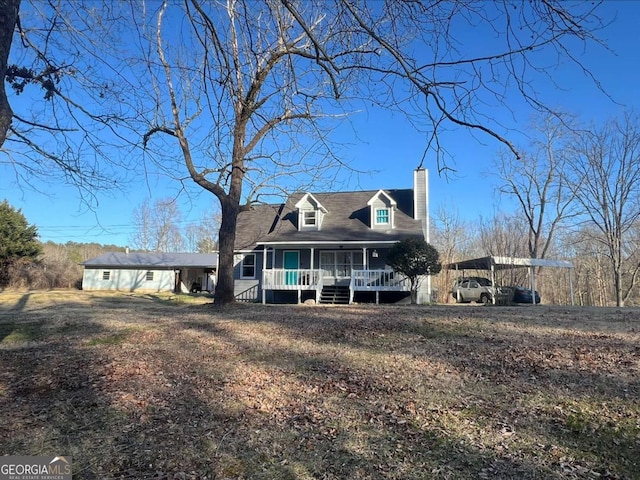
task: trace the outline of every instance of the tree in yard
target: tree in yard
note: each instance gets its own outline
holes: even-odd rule
[[[5,200],[0,205],[0,285],[6,285],[9,279],[8,273],[12,265],[16,262],[22,260],[36,260],[41,251],[40,243],[37,240],[37,230],[35,226],[29,225],[21,210],[16,210]]]
[[[416,238],[408,238],[397,243],[390,249],[387,255],[386,262],[394,270],[402,273],[410,280],[411,296],[411,303],[416,305],[418,292],[423,277],[427,275],[435,275],[439,273],[442,267],[437,249],[422,239]]]
[[[346,163],[329,134],[338,119],[363,106],[384,108],[402,112],[411,124],[421,125],[425,135],[425,151],[435,152],[439,167],[443,167],[439,132],[452,124],[485,133],[515,150],[483,106],[502,99],[507,84],[515,84],[518,96],[534,108],[544,109],[544,102],[533,88],[528,72],[536,72],[549,80],[547,64],[537,66],[532,56],[549,50],[564,60],[572,40],[593,40],[592,32],[601,25],[593,5],[564,3],[550,0],[537,3],[505,2],[374,2],[345,0],[300,2],[289,0],[206,2],[187,0],[180,4],[165,1],[153,9],[133,7],[119,18],[137,17],[133,31],[140,33],[136,41],[144,71],[135,76],[144,84],[132,90],[138,95],[150,94],[147,100],[127,102],[147,105],[138,118],[146,123],[143,141],[149,159],[183,182],[185,175],[220,201],[222,215],[219,236],[219,279],[216,289],[216,304],[234,302],[233,255],[238,214],[260,199],[260,193],[278,193],[289,183],[298,187],[318,182],[318,176]],[[466,34],[472,26],[475,34],[469,39]]]
[[[640,271],[640,246],[635,235],[635,230],[640,219],[640,123],[637,117],[627,114],[623,118],[610,121],[601,127],[582,134],[575,146],[569,164],[572,177],[572,186],[577,200],[581,206],[583,215],[594,228],[582,230],[584,234],[589,236],[591,240],[602,244],[606,249],[612,270],[615,301],[617,306],[623,306],[637,284]]]

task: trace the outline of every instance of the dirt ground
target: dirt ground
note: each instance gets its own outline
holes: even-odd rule
[[[406,306],[268,306],[243,304],[223,309],[212,308],[208,297],[56,291],[58,292],[0,292],[0,455],[66,455],[73,458],[74,479],[618,479],[640,479],[640,311],[636,309],[533,306],[501,307],[474,305]]]

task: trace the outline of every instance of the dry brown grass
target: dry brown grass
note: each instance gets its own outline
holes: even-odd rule
[[[190,297],[79,292],[27,293],[3,292],[0,296],[0,448],[1,454],[73,455],[75,479],[205,479],[420,479],[551,479],[640,478],[640,322],[638,311],[627,309],[588,309],[561,307],[356,306],[318,307],[240,305],[220,311]]]

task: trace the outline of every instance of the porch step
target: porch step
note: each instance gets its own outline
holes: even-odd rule
[[[324,286],[321,293],[320,298],[320,304],[349,304],[349,286]]]

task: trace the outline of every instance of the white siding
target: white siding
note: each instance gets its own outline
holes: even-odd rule
[[[428,172],[424,169],[419,169],[414,171],[414,218],[417,220],[421,220],[423,225],[423,231],[426,241],[429,242],[429,203],[428,180]]]
[[[175,275],[173,270],[146,270],[148,269],[137,270],[106,268],[84,268],[83,279],[82,285],[84,290],[115,290],[132,291],[136,290],[157,291],[173,291],[175,279]],[[153,280],[147,280],[147,272],[153,272]],[[104,280],[103,277],[106,271],[110,272],[108,280]]]

